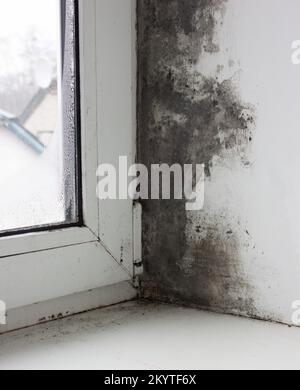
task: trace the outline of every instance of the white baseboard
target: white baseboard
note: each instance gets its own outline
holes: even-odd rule
[[[95,309],[108,306],[135,299],[137,296],[137,290],[132,286],[130,282],[122,282],[117,284],[71,295],[48,301],[9,310],[7,314],[7,325],[0,325],[0,334],[19,329],[55,320],[76,314]]]

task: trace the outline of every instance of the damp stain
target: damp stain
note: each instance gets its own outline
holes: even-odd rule
[[[233,151],[238,156],[241,165],[247,169],[251,164],[247,154],[253,138],[252,132],[255,121],[255,114],[252,107],[239,98],[238,88],[231,79],[220,81],[218,77],[207,77],[198,69],[197,64],[201,56],[213,55],[219,51],[217,33],[222,25],[226,9],[227,0],[139,0],[138,5],[138,149],[139,161],[149,167],[153,164],[164,163],[171,165],[176,164],[205,164],[206,177],[211,180],[213,161],[216,156],[221,156],[227,151]],[[240,307],[243,312],[255,312],[254,304],[249,297],[251,289],[239,268],[239,242],[236,234],[227,227],[223,236],[216,221],[195,222],[196,236],[203,230],[207,233],[200,237],[189,237],[189,232],[193,223],[185,208],[185,200],[144,201],[143,238],[145,273],[143,284],[145,297],[165,297],[169,300],[177,300],[208,307],[229,306],[236,310]],[[218,64],[217,70],[221,71],[224,64]],[[233,60],[229,60],[231,66],[235,65]]]

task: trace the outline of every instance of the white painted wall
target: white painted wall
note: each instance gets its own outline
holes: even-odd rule
[[[300,137],[300,66],[293,65],[291,61],[291,43],[300,39],[300,2],[296,0],[228,0],[226,7],[226,12],[223,25],[219,25],[219,32],[216,39],[221,49],[220,53],[202,55],[198,65],[202,74],[215,75],[219,64],[225,65],[221,75],[224,79],[233,78],[242,101],[253,106],[256,113],[256,123],[254,127],[254,135],[250,157],[251,165],[249,169],[243,168],[234,149],[215,159],[212,171],[212,179],[206,183],[206,206],[203,213],[217,220],[221,214],[226,214],[227,226],[231,226],[238,235],[241,266],[251,286],[251,295],[260,316],[290,323],[292,312],[291,306],[293,301],[300,299],[300,181],[299,177],[300,157],[299,149]],[[229,61],[234,60],[234,66],[229,66]]]

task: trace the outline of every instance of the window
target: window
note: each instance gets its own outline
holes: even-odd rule
[[[78,113],[76,109],[78,100],[76,69],[76,6],[74,0],[0,0],[0,188],[0,232],[7,233],[12,231],[69,224],[80,223],[80,194],[78,190],[79,168],[78,164],[79,140]]]
[[[4,195],[0,193],[0,300],[5,302],[8,312],[7,327],[0,327],[0,332],[32,324],[51,315],[64,315],[96,307],[102,302],[109,304],[132,297],[136,292],[131,286],[134,276],[134,258],[140,247],[133,244],[134,221],[132,201],[99,201],[96,196],[97,180],[96,173],[98,165],[105,163],[115,164],[121,156],[128,156],[129,165],[135,163],[135,82],[136,76],[135,39],[135,0],[0,0],[1,20],[4,24],[17,23],[7,31],[15,43],[17,34],[23,35],[30,20],[36,23],[35,28],[38,39],[24,41],[40,54],[28,55],[25,60],[14,48],[10,54],[13,58],[11,64],[12,80],[22,81],[22,92],[14,89],[12,100],[0,93],[1,117],[0,137],[5,137],[0,142],[0,181],[8,200],[2,201]],[[4,18],[2,10],[17,2],[20,8],[8,11]],[[0,36],[0,61],[5,61],[2,54],[6,48]],[[21,155],[31,161],[24,168],[18,161]],[[123,286],[102,294],[102,289],[113,285]],[[82,299],[67,299],[75,294],[83,293]],[[48,44],[39,42],[47,34]],[[29,75],[24,76],[25,67],[30,67]],[[43,21],[39,19],[45,12],[47,16]],[[20,65],[18,70],[14,69],[16,63]],[[14,154],[11,148],[19,148]],[[1,153],[6,153],[6,161]]]

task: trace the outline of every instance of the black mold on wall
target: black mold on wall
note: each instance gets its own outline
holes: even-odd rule
[[[253,120],[249,107],[241,101],[231,80],[219,81],[218,77],[208,78],[195,69],[201,55],[213,54],[220,50],[216,41],[216,31],[219,27],[226,9],[226,0],[138,0],[138,54],[139,58],[138,95],[138,135],[139,161],[147,166],[160,163],[173,164],[205,163],[207,177],[210,178],[213,158],[220,155],[227,150],[234,150],[239,156],[242,165],[249,166],[247,151],[252,139],[251,131]],[[185,207],[185,200],[157,201],[143,201],[143,238],[145,273],[142,284],[145,297],[185,303],[246,314],[255,315],[251,288],[239,264],[239,243],[234,232],[221,217],[215,220],[199,214],[192,217],[187,214]],[[222,130],[223,138],[218,136]],[[220,224],[224,227],[220,231]]]

